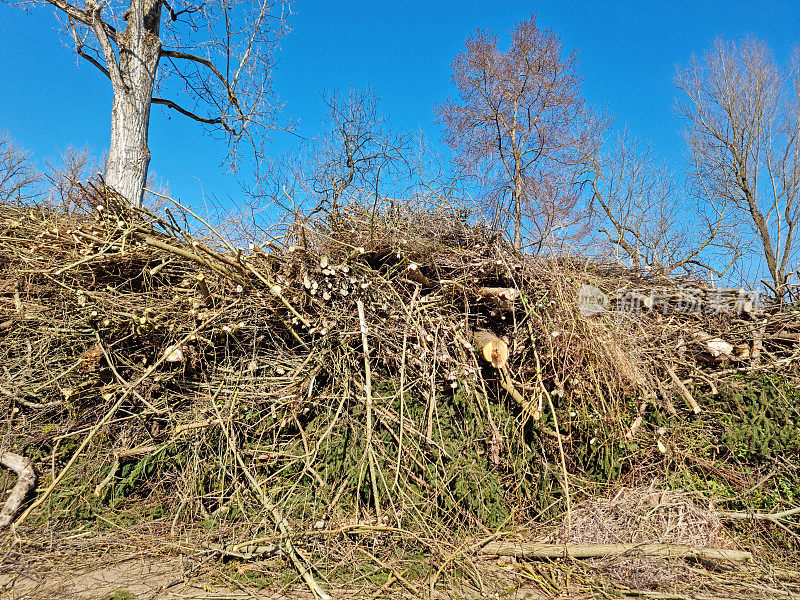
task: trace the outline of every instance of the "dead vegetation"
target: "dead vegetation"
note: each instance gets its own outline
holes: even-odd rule
[[[196,215],[132,210],[95,187],[86,188],[87,211],[65,214],[34,207],[4,206],[0,218],[0,396],[5,416],[1,448],[32,460],[41,483],[16,519],[6,562],[48,549],[43,537],[126,530],[150,522],[163,547],[212,560],[276,561],[322,598],[336,582],[349,581],[367,594],[466,595],[525,585],[546,593],[565,576],[528,553],[500,566],[508,577],[489,578],[486,547],[509,539],[557,544],[571,557],[570,545],[628,544],[595,563],[581,563],[586,575],[564,589],[590,589],[599,571],[610,577],[608,585],[656,588],[679,584],[672,575],[711,560],[721,590],[754,568],[705,558],[712,550],[750,551],[788,561],[797,553],[797,410],[793,363],[800,354],[800,320],[791,309],[779,309],[694,281],[668,279],[585,260],[526,257],[516,253],[495,233],[448,209],[384,213],[344,206],[335,220],[293,221],[279,234],[238,247],[209,227],[194,236],[180,221],[200,223]],[[774,569],[757,577],[795,593],[797,574]],[[641,558],[647,544],[691,549],[680,558]],[[601,291],[605,309],[583,314],[578,296]],[[10,490],[17,478],[10,472],[4,487]]]

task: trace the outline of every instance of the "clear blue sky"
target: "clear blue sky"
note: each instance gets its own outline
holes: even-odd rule
[[[450,62],[463,47],[465,38],[478,27],[505,34],[516,22],[536,13],[540,27],[549,27],[561,37],[566,51],[579,51],[586,98],[614,117],[617,128],[627,123],[636,136],[652,142],[654,150],[667,159],[680,162],[684,149],[680,121],[673,112],[676,94],[672,81],[676,64],[685,63],[693,53],[700,53],[718,36],[737,38],[750,33],[768,42],[781,62],[800,41],[800,3],[796,0],[770,1],[564,1],[394,0],[390,1],[296,0],[289,36],[283,41],[275,82],[287,115],[300,120],[300,134],[313,137],[323,114],[320,90],[372,85],[382,99],[383,108],[397,128],[424,129],[433,142],[440,138],[431,113],[436,102],[451,94]],[[50,9],[43,7],[27,12],[0,2],[0,130],[6,130],[39,160],[70,144],[90,147],[99,156],[108,146],[111,92],[109,82],[89,64],[76,58]],[[193,206],[202,206],[202,193],[233,201],[239,197],[239,186],[220,166],[225,152],[199,125],[178,114],[154,106],[151,121],[151,169],[169,184],[172,194]],[[272,147],[275,155],[290,150],[296,139],[278,135]]]

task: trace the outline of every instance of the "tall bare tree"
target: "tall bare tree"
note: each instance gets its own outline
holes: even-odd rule
[[[48,202],[63,212],[72,212],[85,207],[85,194],[83,186],[94,174],[104,171],[100,161],[93,157],[88,147],[79,148],[70,145],[66,149],[57,151],[56,157],[45,159],[44,179],[48,182]]]
[[[688,141],[694,159],[695,175],[709,202],[730,204],[738,225],[749,229],[757,241],[769,278],[768,284],[778,298],[785,298],[792,271],[796,269],[798,256],[797,227],[800,215],[800,60],[797,54],[787,67],[779,67],[766,43],[747,37],[739,42],[717,40],[701,58],[693,57],[688,65],[677,72],[676,84],[686,94],[681,109],[689,124]]]
[[[110,0],[99,3],[95,0],[87,0],[83,6],[63,0],[22,0],[19,4],[49,4],[56,8],[75,45],[76,52],[108,77],[112,85],[111,134],[106,173],[106,183],[134,205],[141,205],[150,159],[148,136],[150,112],[152,104],[165,106],[210,127],[229,142],[231,164],[235,165],[237,147],[240,141],[256,141],[257,133],[251,129],[270,125],[274,112],[271,75],[277,42],[286,30],[288,0]]]
[[[657,160],[649,146],[644,146],[625,129],[617,137],[615,142],[597,163],[591,184],[593,191],[592,212],[600,233],[604,235],[613,255],[627,260],[634,269],[649,269],[666,275],[678,270],[699,270],[723,276],[740,255],[742,247],[732,235],[726,213],[726,203],[719,204],[700,202],[690,188],[681,184],[673,169]]]
[[[436,109],[445,130],[446,141],[473,173],[480,173],[488,189],[486,197],[500,214],[510,214],[513,225],[513,243],[518,250],[522,245],[523,220],[527,216],[540,233],[544,223],[559,227],[575,207],[574,185],[591,162],[602,126],[580,95],[581,78],[577,73],[578,60],[575,54],[563,58],[561,42],[551,30],[537,27],[535,15],[519,24],[510,32],[511,42],[506,53],[498,49],[498,36],[480,30],[467,39],[465,51],[457,55],[452,65],[452,81],[458,91],[458,100],[447,100]]]

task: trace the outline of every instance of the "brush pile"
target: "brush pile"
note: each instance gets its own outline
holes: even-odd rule
[[[789,372],[800,351],[799,314],[758,303],[748,295],[587,261],[519,257],[494,233],[448,210],[377,215],[354,206],[334,222],[292,222],[279,238],[253,239],[238,248],[209,227],[203,236],[191,235],[168,210],[162,216],[128,209],[98,188],[88,187],[88,211],[69,215],[40,208],[3,206],[0,216],[0,405],[6,418],[0,447],[33,460],[41,485],[20,520],[62,529],[111,510],[162,520],[173,536],[204,523],[210,547],[227,556],[249,557],[282,546],[296,560],[293,544],[302,543],[308,554],[342,558],[341,537],[370,535],[379,554],[422,543],[436,571],[449,552],[432,548],[513,525],[562,514],[574,500],[606,492],[609,486],[665,479],[679,466],[739,489],[748,488],[761,472],[738,469],[734,448],[764,449],[741,436],[709,453],[694,451],[709,435],[734,435],[737,427],[704,405],[704,398],[743,397],[725,382],[781,369]],[[779,436],[788,452],[800,440],[782,430],[768,434],[767,447]],[[766,406],[760,417],[778,427],[780,419]],[[715,413],[713,422],[694,415]]]

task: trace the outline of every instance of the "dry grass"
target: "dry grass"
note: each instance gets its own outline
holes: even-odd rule
[[[633,544],[660,543],[703,548],[735,548],[736,544],[724,527],[713,506],[699,507],[696,501],[709,502],[683,492],[660,489],[654,484],[645,488],[622,488],[610,499],[588,499],[572,512],[570,526],[564,525],[549,535],[548,540],[555,543],[590,544]],[[646,589],[668,588],[676,583],[690,581],[692,574],[685,561],[647,558],[633,556],[607,560],[595,560],[595,564],[611,577],[632,587]]]

